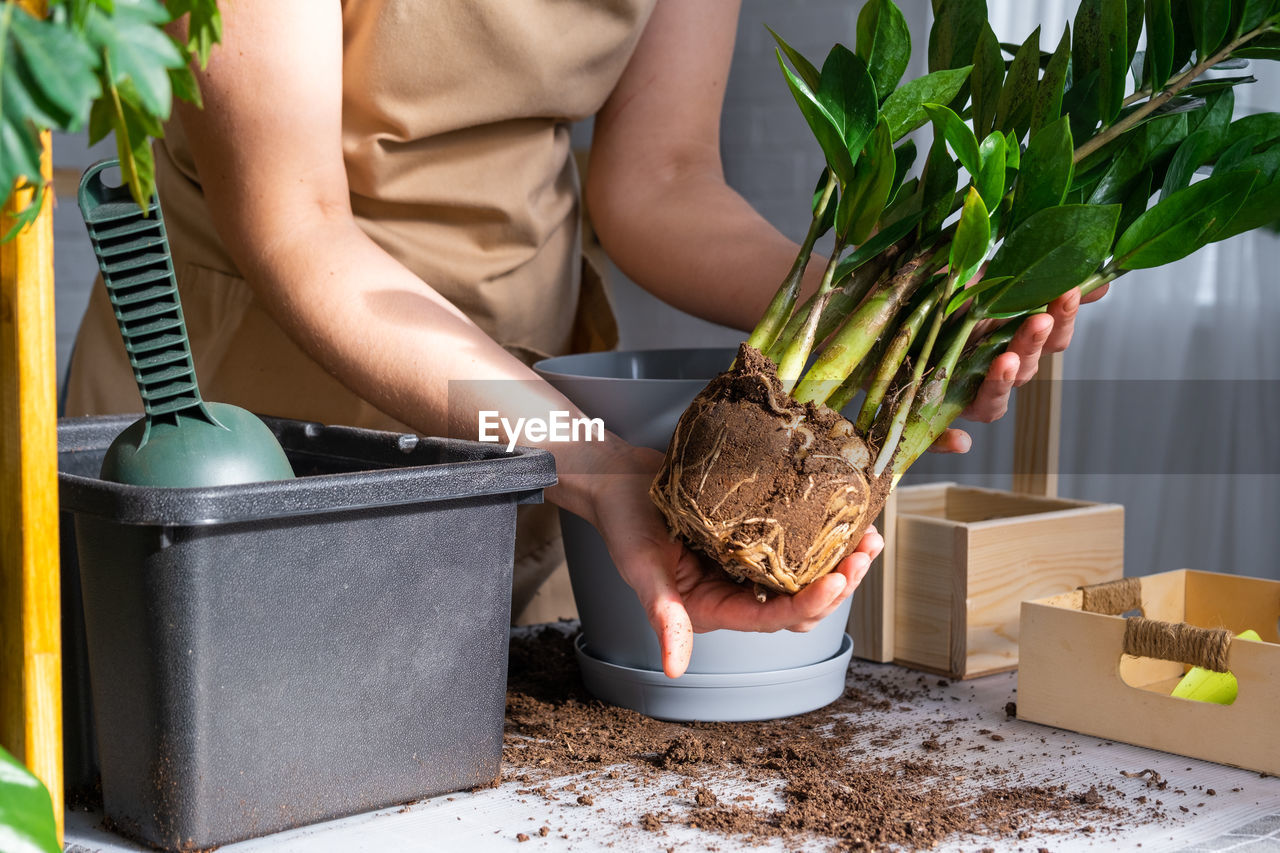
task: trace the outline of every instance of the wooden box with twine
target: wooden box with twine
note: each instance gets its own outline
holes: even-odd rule
[[[1185,569],[1089,587],[1021,604],[1021,661],[1018,690],[1018,718],[1104,738],[1272,774],[1280,774],[1280,729],[1275,718],[1280,704],[1280,582]],[[1171,691],[1191,666],[1235,675],[1239,692],[1233,704],[1225,705],[1172,697]],[[1234,639],[1248,629],[1258,632],[1261,642]]]
[[[1020,602],[1122,577],[1124,515],[1123,506],[939,483],[896,489],[880,523],[894,534],[888,537],[880,571],[865,579],[856,596],[850,627],[859,657],[895,663],[955,678],[970,678],[1013,669],[1019,666],[1018,638]],[[878,582],[884,577],[893,579],[891,590]]]

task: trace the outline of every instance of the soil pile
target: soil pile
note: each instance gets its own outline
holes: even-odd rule
[[[1102,833],[1128,823],[1137,808],[1154,809],[1152,805],[1135,805],[1113,786],[1075,791],[1064,785],[1027,784],[1010,761],[949,763],[946,757],[957,750],[986,750],[986,744],[959,743],[948,723],[886,725],[881,714],[930,694],[932,679],[920,678],[915,690],[857,671],[844,696],[826,709],[777,722],[677,724],[659,721],[593,700],[582,687],[569,635],[559,629],[512,639],[504,755],[505,776],[529,786],[522,790],[570,805],[575,800],[545,786],[548,779],[584,773],[567,791],[581,803],[587,797],[638,785],[653,789],[652,797],[669,796],[669,809],[616,816],[618,824],[663,834],[670,825],[682,824],[752,842],[776,838],[797,845],[828,841],[840,849],[869,850],[927,847],[966,836],[1024,838],[1049,832]],[[987,743],[1004,740],[1001,735],[983,728],[978,737]],[[672,773],[683,778],[672,788]]]

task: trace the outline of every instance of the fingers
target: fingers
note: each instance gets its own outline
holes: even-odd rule
[[[1053,319],[1053,327],[1044,345],[1044,350],[1051,353],[1065,351],[1070,344],[1081,299],[1079,288],[1075,288],[1051,302],[1048,306],[1048,313]]]
[[[965,453],[971,448],[972,440],[969,434],[963,430],[949,427],[929,448],[930,452],[945,453]]]
[[[673,579],[673,574],[658,564],[645,570],[625,572],[624,576],[634,588],[660,644],[664,673],[671,678],[679,678],[687,669],[691,655],[694,632],[692,622]],[[637,558],[659,564],[664,556],[657,553],[641,554]],[[688,550],[681,549],[679,562],[690,561],[696,563],[696,559]]]
[[[1009,346],[1009,351],[1017,354],[1020,360],[1014,385],[1021,386],[1031,379],[1037,371],[1039,357],[1053,330],[1054,318],[1047,314],[1038,314],[1027,318],[1019,328]]]
[[[979,389],[978,393],[974,400],[965,410],[963,414],[968,419],[981,422],[992,422],[1003,416],[1007,411],[1010,395],[1019,374],[1021,359],[1017,353],[1008,351],[994,359],[986,377]]]

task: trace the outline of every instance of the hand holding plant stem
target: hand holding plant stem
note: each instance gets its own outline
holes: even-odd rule
[[[1280,219],[1280,114],[1258,114],[1233,120],[1234,87],[1254,80],[1246,76],[1204,79],[1209,70],[1280,58],[1280,0],[1084,0],[1052,52],[1042,52],[1038,28],[1007,60],[987,20],[985,0],[935,0],[928,75],[898,85],[912,49],[905,22],[892,0],[867,0],[859,15],[855,51],[836,44],[819,69],[775,33],[784,79],[826,159],[805,241],[794,266],[748,343],[775,365],[780,387],[764,397],[796,441],[794,478],[814,489],[846,478],[845,492],[818,489],[829,523],[801,542],[779,519],[788,508],[764,497],[755,514],[723,515],[727,492],[705,486],[718,480],[739,493],[775,472],[727,469],[722,449],[747,440],[696,422],[732,393],[721,382],[690,409],[652,492],[674,528],[719,559],[728,571],[791,592],[830,567],[812,565],[837,553],[823,543],[839,535],[854,536],[875,516],[884,493],[974,400],[988,369],[1008,349],[1022,323],[1051,307],[1064,314],[1131,270],[1168,264],[1212,243]],[[819,293],[798,307],[796,271],[806,267],[819,235],[833,229],[835,243]],[[814,412],[843,408],[862,395],[854,424],[829,427],[844,444],[815,451]],[[929,123],[934,137],[919,175],[907,176],[918,152],[904,134]],[[813,456],[846,459],[846,473],[814,475]],[[743,394],[759,396],[735,364]],[[1145,27],[1149,49],[1135,51]]]

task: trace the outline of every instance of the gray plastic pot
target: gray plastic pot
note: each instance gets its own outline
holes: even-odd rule
[[[720,348],[629,351],[581,354],[542,360],[533,369],[592,417],[602,417],[607,428],[633,444],[664,451],[681,414],[708,381],[733,361],[735,349]],[[638,599],[616,570],[602,538],[589,523],[570,513],[561,512],[561,523],[571,581],[585,639],[585,653],[606,664],[635,670],[662,671],[659,645]],[[695,636],[689,674],[738,674],[786,671],[818,664],[841,654],[850,606],[849,601],[807,634],[783,631],[770,634],[721,630]],[[837,676],[843,684],[843,667]]]

